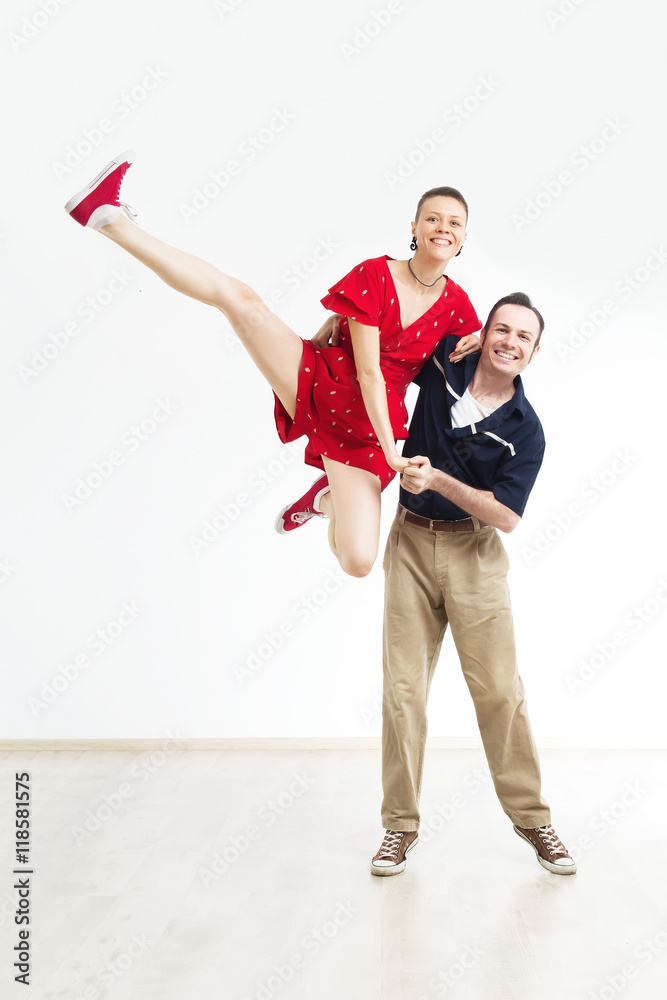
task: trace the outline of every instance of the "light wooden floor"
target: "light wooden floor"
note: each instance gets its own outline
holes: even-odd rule
[[[117,1000],[211,998],[215,1000],[431,1000],[444,996],[458,1000],[612,1000],[617,995],[638,1000],[665,1000],[667,976],[667,884],[664,752],[541,751],[545,791],[559,835],[578,856],[579,873],[571,878],[552,875],[540,868],[531,849],[515,835],[486,778],[481,751],[432,750],[427,756],[422,819],[423,838],[402,875],[384,879],[371,877],[367,866],[381,839],[379,754],[374,751],[307,751],[37,752],[0,754],[0,872],[0,990],[2,997],[28,996],[35,1000]],[[13,777],[16,770],[32,772],[34,812],[33,984],[29,992],[13,982],[14,908]],[[88,834],[84,822],[97,812],[99,828]]]

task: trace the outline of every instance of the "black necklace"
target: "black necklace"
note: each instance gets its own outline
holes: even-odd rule
[[[411,258],[408,261],[408,266],[411,273],[416,280],[425,287],[432,287],[445,275],[441,275],[432,283],[428,284],[422,281],[417,276],[414,272],[411,266]]]

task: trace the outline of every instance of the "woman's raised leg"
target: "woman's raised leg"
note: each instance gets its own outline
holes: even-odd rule
[[[380,525],[381,490],[379,478],[368,471],[343,464],[322,456],[331,491],[324,495],[320,505],[323,513],[329,517],[329,543],[344,572],[356,577],[364,577],[370,572],[378,553]]]
[[[217,307],[227,318],[255,363],[292,417],[295,413],[298,376],[303,348],[302,340],[267,307],[258,294],[241,281],[224,274],[211,264],[161,242],[122,215],[97,230],[148,267],[172,288],[203,303]]]

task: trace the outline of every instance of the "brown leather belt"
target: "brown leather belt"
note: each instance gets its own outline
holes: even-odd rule
[[[410,523],[436,531],[461,532],[469,532],[475,530],[475,524],[472,516],[464,519],[450,521],[429,519],[416,514],[408,510],[399,504],[397,508],[397,514],[403,515],[403,520]],[[487,522],[477,519],[480,528],[488,526]]]

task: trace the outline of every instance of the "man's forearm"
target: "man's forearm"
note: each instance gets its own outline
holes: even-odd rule
[[[467,485],[440,470],[434,469],[429,487],[468,513],[505,532],[511,532],[521,520],[520,516],[497,500],[491,491],[483,491]]]

